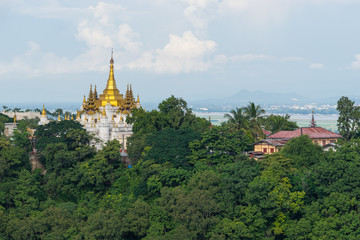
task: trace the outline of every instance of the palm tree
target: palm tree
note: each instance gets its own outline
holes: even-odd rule
[[[236,108],[235,110],[231,110],[230,113],[231,114],[225,114],[224,117],[228,119],[228,123],[232,124],[235,128],[235,129],[239,130],[243,129],[247,129],[249,121],[248,117],[244,112],[242,108]]]
[[[298,128],[298,127],[296,123],[290,120],[290,115],[286,114],[285,116],[273,115],[271,115],[264,119],[264,123],[265,129],[269,130],[274,133],[282,130],[294,130]]]
[[[255,141],[259,139],[264,137],[264,134],[260,125],[260,121],[265,113],[265,110],[259,105],[257,105],[253,102],[249,102],[249,104],[245,107],[242,108],[244,113],[248,117],[250,130],[252,134]]]

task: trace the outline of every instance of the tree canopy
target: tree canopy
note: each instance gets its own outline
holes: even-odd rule
[[[336,145],[336,151],[325,152],[305,135],[295,138],[288,142],[280,152],[269,155],[257,162],[242,153],[249,150],[254,139],[243,129],[238,130],[231,124],[210,127],[209,122],[194,115],[183,100],[171,97],[157,110],[148,112],[142,109],[136,110],[133,117],[129,119],[136,127],[131,142],[132,155],[139,159],[129,168],[122,162],[119,141],[109,141],[102,150],[96,150],[88,145],[90,137],[75,123],[64,121],[64,125],[53,123],[46,127],[39,127],[38,137],[42,144],[40,160],[48,171],[44,175],[39,169],[31,171],[28,159],[28,152],[21,137],[16,140],[0,136],[0,239],[124,239],[128,240],[171,239],[275,239],[360,239],[360,214],[359,210],[360,188],[360,141],[356,132],[350,140],[345,139]]]

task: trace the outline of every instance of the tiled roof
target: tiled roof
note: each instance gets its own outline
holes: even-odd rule
[[[302,135],[307,135],[311,138],[313,139],[326,138],[342,138],[342,136],[340,135],[320,127],[303,127],[305,128],[300,128],[296,130],[292,131],[281,131],[271,135],[266,138],[269,139],[289,139],[301,136]]]
[[[267,136],[271,134],[273,133],[267,130],[263,129],[262,128],[263,133]]]

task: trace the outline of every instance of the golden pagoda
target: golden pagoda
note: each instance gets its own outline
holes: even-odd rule
[[[116,81],[114,75],[114,68],[113,51],[112,53],[110,63],[110,69],[109,76],[107,82],[106,87],[103,92],[103,93],[98,96],[96,85],[93,92],[91,84],[90,89],[87,101],[85,95],[84,96],[82,107],[82,111],[81,113],[85,112],[90,115],[97,113],[102,113],[103,107],[109,104],[114,107],[117,107],[119,113],[130,113],[132,109],[140,107],[139,95],[136,102],[133,95],[132,86],[127,85],[127,89],[125,95],[125,99],[118,89],[116,85]]]
[[[46,112],[43,104],[43,108],[41,116],[46,116]]]
[[[106,87],[103,92],[103,94],[100,94],[99,98],[99,102],[98,106],[105,106],[108,102],[113,106],[120,107],[122,104],[123,100],[123,96],[117,88],[115,79],[114,74],[114,68],[113,51],[112,53],[110,63],[110,67],[109,78],[108,78]]]
[[[94,90],[91,84],[88,99],[85,95],[80,111],[77,112],[76,121],[80,122],[86,130],[101,140],[95,144],[97,148],[101,148],[102,144],[110,140],[117,139],[124,146],[126,146],[127,138],[132,135],[132,125],[127,125],[125,122],[131,115],[132,110],[140,107],[140,98],[135,99],[133,93],[132,85],[127,85],[126,93],[125,90],[122,95],[117,87],[114,75],[114,66],[113,53],[112,51],[110,62],[110,69],[109,76],[107,80],[106,86],[102,93],[98,95],[98,89],[95,84]]]

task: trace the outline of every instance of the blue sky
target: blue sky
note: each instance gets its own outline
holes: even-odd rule
[[[105,87],[108,74],[111,49],[114,48],[115,76],[120,92],[124,92],[128,83],[132,83],[134,92],[140,95],[142,101],[159,101],[173,94],[188,100],[208,98],[219,98],[231,95],[241,90],[295,93],[309,97],[326,97],[346,95],[360,96],[360,0],[168,0],[99,1],[85,0],[0,0],[0,89],[0,102],[21,102],[82,101],[83,94],[88,94],[89,84],[96,84],[101,92]]]

